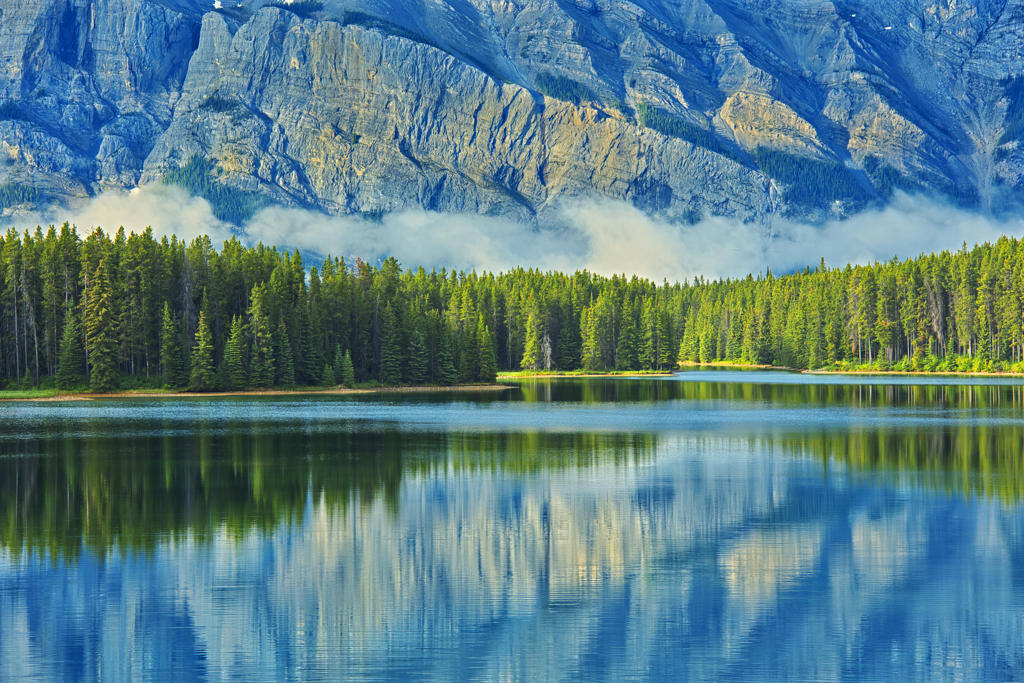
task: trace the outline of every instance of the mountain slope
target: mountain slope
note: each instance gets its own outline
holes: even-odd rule
[[[935,193],[987,210],[1013,208],[1021,195],[1024,124],[1024,0],[894,0],[883,5],[869,0],[503,0],[338,0],[270,4],[263,0],[215,10],[212,4],[147,0],[51,0],[29,4],[0,0],[0,159],[8,196],[43,201],[171,178],[201,190],[215,186],[223,215],[239,220],[264,200],[369,215],[409,207],[541,217],[559,198],[599,194],[630,201],[647,210],[680,220],[711,212],[761,221],[778,212],[813,219],[851,213],[902,189]],[[27,185],[43,194],[16,192]]]

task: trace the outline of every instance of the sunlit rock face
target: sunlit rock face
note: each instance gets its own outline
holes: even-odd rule
[[[669,3],[652,0],[464,0],[442,3],[425,0],[228,1],[215,5],[183,0],[50,0],[34,3],[0,0],[0,183],[35,183],[52,199],[156,180],[197,156],[214,161],[217,181],[280,202],[340,213],[372,213],[410,208],[504,214],[526,219],[546,216],[560,199],[597,194],[623,200],[676,220],[717,213],[758,221],[782,213],[813,219],[845,214],[882,202],[896,190],[932,192],[982,209],[1005,210],[1017,203],[1024,166],[1019,140],[1024,134],[1024,4],[1019,0],[894,0],[685,0]]]

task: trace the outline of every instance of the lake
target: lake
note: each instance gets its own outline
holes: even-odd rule
[[[502,395],[454,394],[363,397],[257,397],[0,404],[0,680],[579,680],[1021,680],[1024,667],[1024,381],[997,379],[808,376],[781,372],[691,371],[665,378],[525,380]]]

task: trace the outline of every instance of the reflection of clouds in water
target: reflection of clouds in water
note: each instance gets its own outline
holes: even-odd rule
[[[441,469],[403,477],[397,509],[381,497],[340,507],[311,496],[302,522],[263,536],[253,531],[238,540],[222,530],[207,541],[186,536],[160,543],[151,560],[110,553],[100,565],[87,558],[59,573],[44,563],[16,561],[0,572],[0,663],[33,673],[54,672],[61,643],[79,637],[97,656],[78,665],[135,678],[145,672],[151,655],[174,646],[183,662],[194,653],[211,679],[343,670],[346,676],[415,675],[436,678],[620,678],[632,674],[722,679],[741,671],[750,677],[832,678],[872,674],[911,679],[951,676],[953,663],[967,670],[1000,657],[1010,673],[1019,670],[1021,587],[1015,583],[1012,558],[1021,556],[1021,510],[918,493],[852,485],[837,473],[823,480],[816,462],[769,457],[764,443],[708,437],[664,438],[655,463],[514,475],[501,471]],[[27,605],[37,603],[44,624],[33,625]],[[942,568],[932,572],[928,557],[942,557]],[[41,628],[53,637],[29,638]],[[884,660],[884,672],[869,668]]]
[[[813,572],[823,549],[822,529],[818,525],[802,526],[770,531],[751,531],[721,556],[720,563],[729,600],[726,643],[735,643],[748,636],[748,629],[755,625],[764,612],[775,607],[779,592],[795,588]]]

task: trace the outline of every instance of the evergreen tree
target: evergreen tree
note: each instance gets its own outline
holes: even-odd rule
[[[402,357],[400,337],[400,332],[393,308],[388,304],[385,308],[382,321],[380,379],[381,383],[387,385],[398,385],[402,378]]]
[[[120,381],[117,364],[118,341],[116,331],[116,316],[113,309],[113,294],[107,261],[103,259],[95,271],[91,281],[86,302],[86,340],[89,368],[89,381],[91,390],[100,393],[114,391],[118,386]]]
[[[324,366],[321,378],[321,384],[325,386],[332,387],[336,386],[337,384],[334,368],[331,364],[327,363]]]
[[[223,385],[226,390],[233,391],[241,390],[245,387],[247,376],[245,363],[246,347],[245,328],[240,316],[235,315],[232,319],[229,335],[224,351],[223,376]]]
[[[520,367],[525,370],[541,370],[541,363],[542,330],[539,321],[539,315],[536,311],[531,311],[527,319],[525,335],[525,345]]]
[[[423,385],[429,380],[429,357],[423,331],[418,326],[410,335],[407,357],[407,367],[405,379],[407,383],[414,385]]]
[[[477,330],[478,350],[478,374],[475,379],[480,382],[487,383],[495,383],[497,376],[497,364],[494,349],[493,338],[489,328],[486,324],[481,314],[478,318]]]
[[[211,332],[206,320],[205,312],[200,311],[194,343],[191,354],[189,390],[194,391],[212,391],[216,385],[216,375],[213,358],[214,346]]]
[[[651,367],[647,365],[643,365],[638,350],[638,332],[635,314],[635,304],[627,298],[623,305],[622,317],[616,350],[616,367],[621,370],[635,370],[641,367]]]
[[[660,362],[660,340],[654,301],[650,297],[643,302],[640,326],[640,346],[639,360],[640,366],[645,369],[658,369]]]
[[[283,321],[280,321],[274,338],[276,385],[289,387],[295,385],[294,361],[290,339]]]
[[[56,375],[56,386],[60,389],[65,390],[74,388],[82,384],[84,380],[85,360],[82,334],[78,320],[78,316],[73,304],[69,304],[65,313],[65,319],[60,344],[59,360]]]
[[[341,384],[348,388],[353,388],[356,382],[354,368],[350,352],[346,350],[341,358],[339,372]],[[340,352],[340,345],[338,349]]]
[[[164,302],[160,332],[160,362],[162,379],[164,387],[175,388],[184,385],[185,381],[183,376],[182,361],[182,352],[179,340],[179,330],[171,314],[169,303]]]
[[[436,382],[442,386],[450,386],[459,382],[459,374],[455,362],[455,356],[453,350],[454,345],[452,339],[451,334],[445,325],[439,343]]]
[[[301,350],[301,357],[297,365],[298,380],[303,384],[312,385],[318,383],[322,378],[322,372],[324,361],[316,335],[311,317],[306,313],[302,324],[299,328],[301,332],[299,343]]]
[[[264,287],[257,285],[252,290],[248,312],[248,319],[251,347],[249,383],[253,386],[263,388],[272,386],[275,378],[274,345],[270,324],[265,308],[266,291]]]

